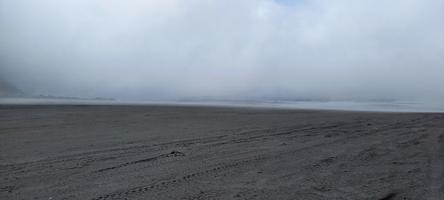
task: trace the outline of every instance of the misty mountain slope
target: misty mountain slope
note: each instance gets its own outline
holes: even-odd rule
[[[10,97],[19,96],[23,95],[23,92],[19,90],[19,89],[7,82],[1,78],[0,79],[0,97]]]

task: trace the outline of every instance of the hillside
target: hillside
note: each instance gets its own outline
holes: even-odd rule
[[[14,97],[23,95],[23,92],[18,89],[14,86],[9,83],[1,78],[0,79],[0,97]]]

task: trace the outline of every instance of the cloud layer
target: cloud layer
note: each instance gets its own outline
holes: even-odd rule
[[[316,97],[362,99],[423,99],[444,100],[444,0],[375,0],[371,1],[355,0],[246,0],[242,1],[232,0],[217,1],[199,0],[134,0],[130,1],[112,0],[40,0],[0,0],[0,75],[28,93],[94,97],[103,96],[125,99],[167,99],[196,97],[235,98],[251,98]]]

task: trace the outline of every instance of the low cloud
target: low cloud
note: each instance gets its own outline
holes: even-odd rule
[[[444,0],[396,0],[388,1],[334,0],[279,0],[212,1],[200,0],[135,0],[131,1],[111,0],[40,0],[0,0],[0,75],[28,94],[43,94],[90,97],[103,96],[121,99],[168,99],[209,97],[225,99],[242,98],[309,98],[384,99],[421,99],[444,100],[444,56]]]

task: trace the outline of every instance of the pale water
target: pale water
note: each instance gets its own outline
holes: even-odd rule
[[[253,107],[289,108],[298,109],[309,109],[332,110],[368,111],[397,112],[444,112],[444,102],[425,102],[403,101],[120,101],[84,100],[56,99],[32,98],[0,98],[0,104],[7,105],[11,105],[15,104],[22,105],[44,105],[48,104],[63,105],[196,105],[219,106]]]

